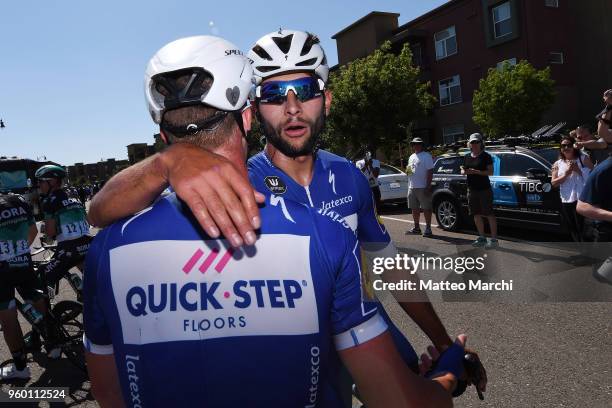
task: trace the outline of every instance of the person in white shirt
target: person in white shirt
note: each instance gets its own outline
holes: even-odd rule
[[[421,211],[424,213],[426,225],[423,236],[428,237],[432,236],[431,224],[432,212],[432,194],[431,185],[433,174],[433,160],[430,153],[424,151],[423,140],[420,138],[414,138],[411,142],[411,146],[414,153],[409,157],[408,164],[406,171],[410,177],[408,193],[408,204],[411,210],[414,222],[414,228],[407,233],[417,234],[421,234],[420,223],[420,215]]]
[[[563,136],[561,140],[559,159],[553,164],[552,171],[552,185],[560,188],[560,195],[562,204],[561,211],[564,223],[568,228],[573,240],[576,242],[582,241],[583,217],[576,212],[577,203],[588,176],[593,167],[593,163],[588,155],[581,152],[575,145],[575,140],[570,136]]]
[[[356,162],[356,166],[361,170],[368,180],[370,188],[375,199],[375,204],[377,212],[380,208],[381,193],[378,181],[378,177],[380,173],[380,161],[373,158],[372,154],[369,150],[365,155],[365,158]]]

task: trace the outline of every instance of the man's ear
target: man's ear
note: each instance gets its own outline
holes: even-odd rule
[[[242,118],[245,132],[246,131],[247,132],[251,130],[253,111],[252,113],[253,105],[251,105],[242,110]]]
[[[169,143],[167,135],[165,135],[164,131],[160,129],[160,136],[163,142],[167,145],[169,144]]]
[[[330,112],[332,100],[333,96],[331,90],[327,89],[323,92],[325,92],[325,112],[326,116],[328,116]]]

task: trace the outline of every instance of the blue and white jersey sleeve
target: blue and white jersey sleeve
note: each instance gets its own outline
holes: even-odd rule
[[[333,242],[337,244],[327,246],[336,269],[335,284],[331,315],[331,323],[336,349],[341,350],[357,346],[373,339],[387,330],[387,325],[382,317],[378,313],[377,306],[364,300],[364,287],[365,283],[362,278],[362,270],[359,252],[359,243],[348,226],[334,222],[335,226],[342,226],[334,231],[324,231],[327,242]]]
[[[382,242],[387,243],[391,241],[390,237],[383,223],[378,219],[378,215],[375,210],[374,199],[371,189],[365,176],[357,169],[353,166],[350,166],[358,199],[358,210],[357,214],[358,220],[358,224],[357,233],[359,241],[363,243],[368,242]]]
[[[110,329],[103,309],[98,277],[102,269],[109,267],[108,251],[104,251],[104,244],[110,229],[109,227],[98,234],[91,244],[86,257],[85,266],[83,288],[84,307],[83,314],[83,318],[85,334],[83,339],[86,350],[94,354],[108,355],[113,353],[113,349]]]

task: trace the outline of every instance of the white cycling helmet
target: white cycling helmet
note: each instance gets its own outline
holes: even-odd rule
[[[328,79],[329,69],[324,51],[319,43],[319,39],[313,34],[301,31],[283,29],[267,34],[260,38],[248,53],[248,57],[252,62],[255,85],[259,85],[263,80],[271,76],[293,72],[309,71],[314,72],[325,84]]]
[[[155,123],[161,124],[164,113],[168,110],[191,105],[204,104],[222,111],[231,112],[240,110],[246,103],[252,83],[252,69],[249,61],[235,45],[221,38],[212,36],[195,36],[176,40],[162,47],[149,61],[145,74],[145,95],[149,111]],[[182,82],[176,79],[182,77]],[[212,84],[209,83],[212,76]]]

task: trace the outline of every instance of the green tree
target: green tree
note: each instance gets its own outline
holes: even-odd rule
[[[398,144],[406,141],[411,123],[416,119],[423,116],[433,105],[435,99],[428,90],[430,84],[419,82],[419,68],[412,65],[412,54],[407,43],[398,55],[393,54],[390,42],[386,42],[370,56],[353,61],[331,74],[330,87],[333,93],[333,99],[331,113],[328,119],[328,130],[324,135],[323,139],[331,150],[338,151],[348,150],[349,146],[353,148],[368,147],[373,150],[380,148],[388,155]]]
[[[513,67],[506,62],[501,70],[490,68],[486,77],[480,80],[478,89],[474,93],[473,102],[474,122],[479,125],[484,133],[493,138],[508,134],[517,135],[533,131],[539,124],[543,114],[551,107],[555,98],[554,81],[550,77],[550,67],[539,71],[526,61],[522,61]]]

